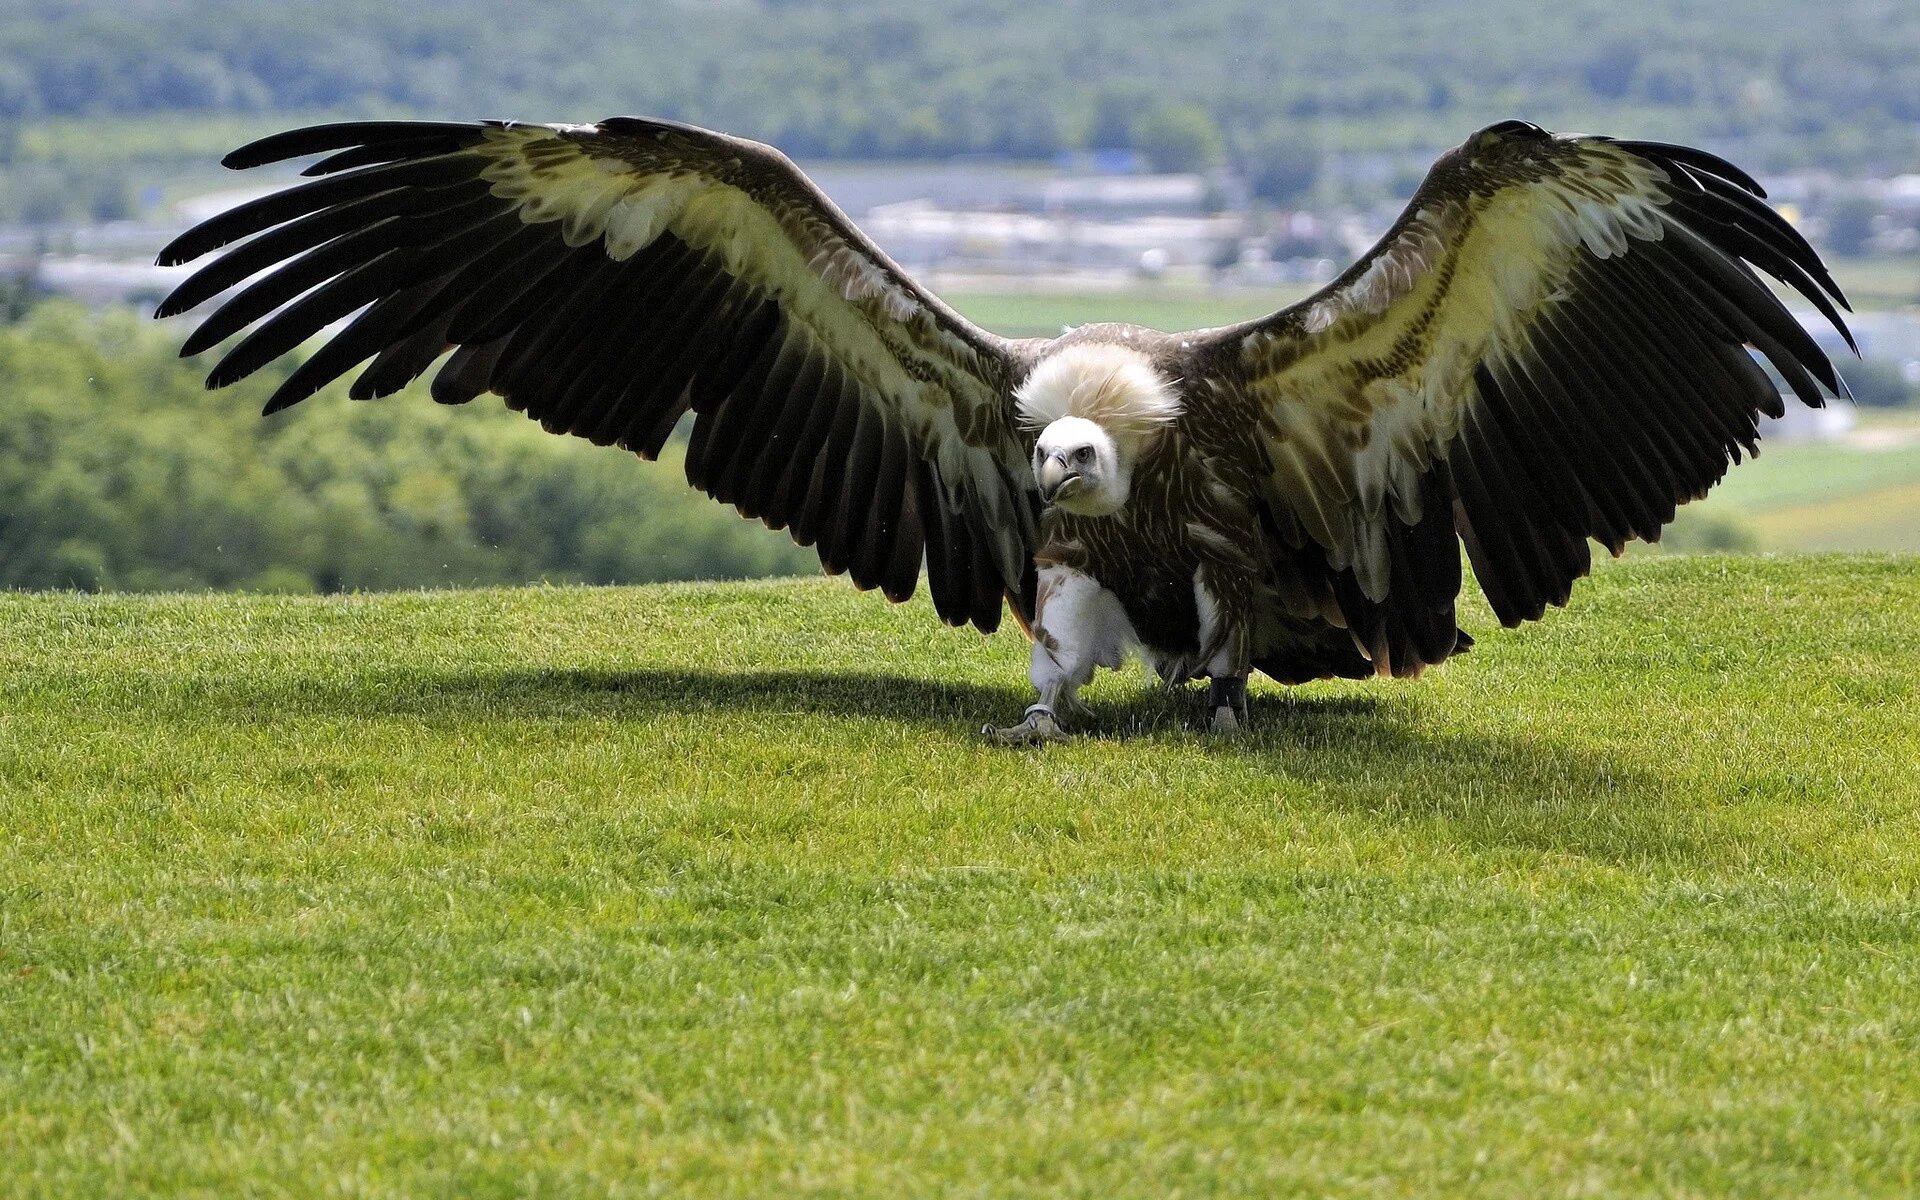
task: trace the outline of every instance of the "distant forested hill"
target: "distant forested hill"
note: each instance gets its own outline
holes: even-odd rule
[[[675,116],[750,133],[802,155],[892,157],[984,152],[1031,157],[1079,146],[1135,146],[1166,166],[1194,165],[1230,155],[1284,175],[1304,136],[1343,148],[1447,144],[1487,120],[1522,114],[1548,123],[1739,142],[1766,167],[1816,162],[1855,166],[1912,152],[1920,116],[1920,5],[1911,0],[1753,0],[1735,5],[1684,0],[1443,0],[1437,3],[1324,4],[1316,0],[1074,0],[1046,5],[1004,0],[937,0],[913,5],[852,0],[592,0],[555,4],[508,0],[343,0],[322,4],[264,4],[254,0],[11,0],[0,14],[0,116],[15,118],[167,113],[417,113],[578,119],[629,111]]]
[[[326,399],[265,421],[256,416],[265,380],[240,384],[240,395],[206,393],[197,366],[176,358],[177,334],[123,311],[100,316],[49,303],[0,331],[0,589],[337,591],[483,583],[639,581],[816,573],[814,554],[702,497],[683,483],[676,444],[658,466],[574,439],[553,437],[494,402],[447,410],[415,392],[378,404],[346,404],[336,388]]]

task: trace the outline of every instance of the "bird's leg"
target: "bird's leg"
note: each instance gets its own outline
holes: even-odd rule
[[[1233,737],[1244,732],[1248,726],[1247,689],[1247,675],[1241,675],[1215,676],[1210,679],[1207,705],[1211,716],[1211,731],[1217,734]]]
[[[1202,615],[1202,641],[1207,658],[1204,670],[1209,679],[1207,706],[1212,733],[1234,737],[1246,731],[1249,721],[1246,688],[1250,668],[1249,621],[1244,589],[1232,586],[1233,582],[1203,568],[1195,581],[1196,599]]]
[[[1037,619],[1033,630],[1035,639],[1030,664],[1030,679],[1039,693],[1038,700],[1024,711],[1024,719],[1017,725],[998,728],[987,726],[982,731],[990,741],[1003,745],[1034,745],[1063,740],[1068,736],[1059,721],[1059,708],[1079,707],[1074,692],[1092,675],[1093,663],[1089,658],[1083,663],[1064,658],[1065,648]]]
[[[1039,696],[1036,703],[1028,707],[1020,724],[1004,727],[985,726],[982,733],[992,742],[1003,745],[1033,745],[1067,738],[1060,721],[1060,712],[1079,708],[1075,692],[1090,680],[1097,665],[1119,666],[1120,654],[1111,617],[1117,612],[1125,620],[1117,600],[1088,575],[1060,567],[1046,567],[1040,571],[1029,676]]]

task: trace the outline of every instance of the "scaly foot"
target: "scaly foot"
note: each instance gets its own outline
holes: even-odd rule
[[[1034,746],[1056,741],[1064,741],[1068,736],[1059,724],[1053,710],[1044,704],[1036,704],[1029,707],[1022,722],[1013,726],[997,728],[990,725],[983,728],[982,733],[992,743],[1005,746]]]

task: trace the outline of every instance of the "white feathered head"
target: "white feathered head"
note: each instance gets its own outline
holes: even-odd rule
[[[1032,467],[1044,501],[1077,515],[1100,516],[1119,511],[1130,494],[1132,468],[1141,450],[1182,412],[1176,387],[1153,367],[1147,356],[1130,347],[1106,343],[1089,343],[1066,348],[1042,361],[1015,391],[1021,424],[1039,432]]]

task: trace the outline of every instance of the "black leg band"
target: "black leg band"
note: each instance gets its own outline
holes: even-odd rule
[[[1245,676],[1231,677],[1212,677],[1210,681],[1208,705],[1210,710],[1229,706],[1237,715],[1243,715],[1247,712],[1246,701],[1247,680]]]

